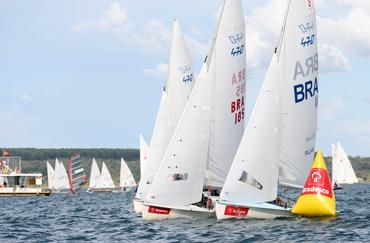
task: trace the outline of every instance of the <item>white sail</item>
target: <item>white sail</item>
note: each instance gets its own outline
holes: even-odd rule
[[[140,133],[140,178],[144,178],[144,172],[146,169],[146,165],[149,154],[149,147],[146,141],[142,135]]]
[[[184,38],[181,32],[178,22],[175,19],[173,27],[173,33],[169,59],[169,66],[166,85],[162,94],[160,105],[155,124],[149,149],[149,155],[141,177],[136,196],[136,198],[143,199],[148,191],[155,174],[159,167],[164,154],[186,104],[194,85],[193,76],[193,71],[190,56],[186,47]]]
[[[282,131],[281,135],[282,141],[279,182],[287,186],[298,187],[303,187],[311,167],[314,156],[317,127],[318,89],[318,56],[316,22],[316,15],[312,0],[295,0],[293,1],[288,1],[288,5],[281,37],[277,52],[282,71],[281,77],[284,81],[282,85]]]
[[[255,203],[272,201],[277,197],[278,178],[279,171],[278,167],[280,150],[280,125],[281,121],[280,86],[280,79],[278,69],[277,56],[274,54],[254,107],[245,132],[229,172],[225,183],[220,195],[220,200],[241,204],[243,202],[251,202]]]
[[[213,82],[211,102],[211,116],[210,133],[209,156],[209,162],[207,166],[207,180],[206,184],[222,187],[240,142],[244,129],[244,118],[245,110],[244,106],[245,102],[244,98],[246,75],[246,47],[244,14],[243,16],[241,1],[237,0],[226,1],[224,4],[214,39],[213,46],[208,58],[208,78]]]
[[[49,189],[53,189],[54,187],[55,176],[55,172],[53,168],[47,160],[47,169],[48,183],[48,187]]]
[[[96,161],[94,157],[93,159],[91,169],[89,181],[89,189],[96,188],[100,188],[100,174],[101,174]]]
[[[110,173],[107,167],[106,166],[105,162],[103,161],[101,172],[101,174],[99,183],[99,188],[115,188],[115,186]]]
[[[63,163],[57,159],[55,161],[55,170],[54,185],[54,189],[61,190],[70,188],[69,179],[68,181],[68,176],[67,172]]]
[[[148,203],[167,205],[188,205],[200,201],[204,184],[209,184],[222,186],[243,132],[244,106],[245,64],[245,29],[241,1],[226,0],[221,14],[216,33],[208,56],[203,66],[188,102],[154,179],[146,198]]]
[[[136,185],[135,179],[134,178],[127,164],[123,158],[121,158],[120,175],[120,187],[122,188],[131,187],[135,187]]]
[[[200,201],[204,180],[208,152],[210,108],[209,104],[210,96],[210,83],[205,77],[205,67],[203,66],[196,83],[192,94],[187,104],[183,115],[173,136],[168,149],[157,172],[146,198],[146,201],[157,204],[176,205],[190,204],[194,202]]]
[[[343,184],[347,184],[358,183],[358,180],[356,175],[353,169],[350,161],[348,157],[343,148],[339,142],[338,141],[336,145],[332,144],[332,183]]]
[[[61,172],[63,176],[62,179],[63,177],[61,184],[62,184],[62,188],[65,189],[69,189],[70,187],[70,183],[69,183],[67,171],[62,161],[60,161]]]

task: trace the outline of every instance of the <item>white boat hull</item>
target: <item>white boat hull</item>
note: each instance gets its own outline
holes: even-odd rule
[[[4,187],[0,188],[0,196],[48,196],[51,194],[51,190],[48,189],[44,190],[40,188],[35,188],[21,187],[15,186],[17,187]]]
[[[212,217],[214,216],[214,212],[215,211],[204,208],[202,208],[192,205],[181,207],[177,207],[175,208],[150,205],[143,204],[142,209],[142,216],[144,220],[152,220],[150,221],[157,220],[169,219],[180,218],[207,218]]]
[[[239,205],[223,204],[216,201],[216,216],[218,220],[225,219],[246,219],[250,218],[261,219],[272,219],[280,217],[292,217],[291,210],[290,208],[285,208],[270,204],[266,203],[262,203],[253,205],[243,206]]]

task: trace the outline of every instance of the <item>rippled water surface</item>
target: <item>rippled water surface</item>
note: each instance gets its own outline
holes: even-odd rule
[[[194,219],[186,219],[166,220],[158,222],[146,222],[133,212],[132,193],[93,194],[82,192],[75,195],[64,194],[55,194],[49,197],[0,197],[1,212],[0,223],[0,242],[38,242],[63,241],[76,242],[80,241],[105,242],[129,241],[140,242],[218,242],[222,241],[226,242],[279,241],[297,242],[295,241],[346,242],[352,241],[361,242],[370,242],[370,208],[368,204],[370,200],[370,184],[358,184],[356,185],[346,185],[343,190],[335,191],[339,215],[334,218],[308,219],[304,218],[265,220],[238,220],[218,221],[214,218],[198,220]]]

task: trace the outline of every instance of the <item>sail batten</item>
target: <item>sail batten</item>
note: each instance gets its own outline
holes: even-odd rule
[[[74,193],[82,187],[87,181],[87,177],[82,165],[82,162],[79,154],[77,153],[73,153],[70,158],[70,161],[68,171],[68,175],[71,192]],[[78,170],[75,169],[78,168]]]

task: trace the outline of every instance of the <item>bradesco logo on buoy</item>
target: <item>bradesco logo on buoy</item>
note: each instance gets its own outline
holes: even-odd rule
[[[318,194],[326,196],[332,198],[332,195],[331,184],[326,170],[319,168],[313,168],[310,175],[307,180],[302,192],[302,195],[309,194]]]

